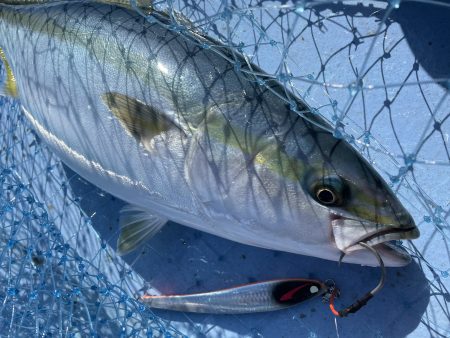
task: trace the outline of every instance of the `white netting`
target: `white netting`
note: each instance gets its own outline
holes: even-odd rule
[[[152,241],[143,252],[127,258],[127,263],[115,255],[116,215],[101,210],[117,210],[121,202],[95,188],[64,167],[39,140],[23,116],[16,101],[0,97],[0,274],[0,333],[11,336],[102,336],[106,335],[141,336],[203,336],[280,336],[323,336],[338,334],[345,336],[403,336],[412,332],[416,336],[448,336],[450,332],[449,293],[450,253],[448,248],[450,203],[450,156],[449,151],[450,117],[450,5],[440,1],[344,2],[312,1],[283,2],[260,1],[185,1],[154,2],[154,8],[174,14],[168,27],[189,39],[198,40],[187,21],[173,11],[182,13],[197,31],[214,38],[220,45],[203,40],[197,42],[203,47],[217,51],[245,73],[246,78],[263,86],[273,78],[287,87],[286,100],[296,110],[291,93],[300,97],[317,113],[333,123],[335,136],[344,138],[358,149],[384,177],[413,216],[421,231],[421,238],[411,243],[403,243],[416,260],[412,266],[391,274],[387,291],[373,307],[376,315],[368,308],[362,320],[341,322],[337,330],[329,313],[308,313],[303,309],[269,315],[235,317],[175,315],[163,312],[156,315],[133,298],[157,285],[160,291],[174,291],[161,281],[170,276],[170,285],[175,289],[188,284],[191,291],[204,289],[206,285],[228,286],[232,283],[268,277],[308,276],[337,277],[343,287],[360,294],[377,277],[377,270],[361,275],[360,282],[349,282],[349,274],[358,275],[363,268],[353,266],[340,268],[328,262],[282,254],[267,254],[266,250],[249,249],[188,230],[170,230],[158,240],[168,246]],[[249,62],[262,68],[266,74],[251,73],[242,64],[243,60],[223,51],[223,44],[243,54]],[[262,272],[262,260],[275,269]],[[233,250],[246,253],[233,258]],[[244,265],[241,269],[226,261]],[[247,256],[252,256],[251,264],[245,261]]]

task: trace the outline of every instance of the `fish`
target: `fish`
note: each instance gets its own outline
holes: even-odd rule
[[[145,295],[140,298],[144,303],[153,308],[164,309],[187,312],[200,313],[229,314],[238,314],[273,311],[285,309],[293,306],[317,296],[323,295],[328,289],[325,284],[317,280],[297,279],[281,279],[251,283],[236,287],[213,291],[195,294],[179,295],[165,295],[159,296]]]
[[[120,234],[116,248],[121,255],[131,252],[158,233],[170,221],[248,245],[337,261],[344,252],[344,262],[375,266],[379,262],[359,242],[375,247],[387,266],[404,266],[412,260],[408,253],[392,245],[392,241],[418,238],[420,233],[412,217],[377,171],[345,139],[335,137],[329,124],[301,99],[286,90],[283,85],[236,51],[192,28],[189,36],[172,24],[173,16],[138,3],[149,13],[146,17],[121,1],[66,2],[37,0],[0,1],[0,57],[6,69],[6,79],[0,93],[19,99],[24,114],[41,139],[67,166],[98,187],[128,203],[120,212]]]

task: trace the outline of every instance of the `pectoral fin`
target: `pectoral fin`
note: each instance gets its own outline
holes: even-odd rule
[[[126,130],[138,141],[146,145],[151,139],[160,134],[168,131],[174,128],[181,129],[162,112],[158,111],[154,108],[138,100],[122,94],[113,92],[102,95],[103,101],[106,105],[117,118]]]
[[[3,50],[0,47],[0,59],[3,63],[5,67],[6,71],[6,80],[2,87],[1,85],[0,88],[0,95],[8,96],[16,98],[18,97],[18,91],[15,77],[9,63]]]
[[[117,243],[118,252],[122,255],[132,251],[151,238],[167,223],[167,219],[157,216],[147,211],[135,206],[128,205],[122,208],[119,223],[120,223],[121,231]]]

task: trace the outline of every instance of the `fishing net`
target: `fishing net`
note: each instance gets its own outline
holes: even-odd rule
[[[421,237],[413,242],[400,242],[415,259],[408,267],[388,270],[388,282],[384,290],[358,315],[338,322],[318,299],[278,313],[235,316],[197,315],[150,310],[136,299],[144,293],[179,293],[211,290],[258,280],[289,277],[333,278],[342,291],[342,302],[349,303],[377,282],[378,269],[345,264],[340,267],[334,262],[245,246],[172,224],[134,253],[120,258],[116,253],[118,211],[124,203],[87,182],[64,166],[39,139],[21,112],[18,101],[0,96],[0,333],[5,336],[77,336],[222,337],[317,337],[328,336],[417,337],[450,335],[449,291],[450,283],[449,221],[450,207],[449,98],[450,74],[450,6],[442,1],[344,1],[207,1],[182,0],[154,2],[153,7],[171,14],[171,23],[160,23],[228,59],[245,78],[263,85],[274,78],[286,87],[285,101],[297,110],[292,94],[301,97],[317,113],[330,122],[335,136],[347,140],[366,157],[387,181],[413,216],[421,231]],[[244,55],[245,60],[223,52],[224,45]],[[258,65],[266,74],[253,73],[242,62]],[[137,11],[151,22],[156,20],[139,7]],[[199,39],[197,35],[207,35],[219,42]]]

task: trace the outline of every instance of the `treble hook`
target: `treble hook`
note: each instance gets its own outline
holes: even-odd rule
[[[381,277],[376,287],[367,293],[362,297],[358,299],[351,305],[347,307],[342,310],[336,310],[334,306],[334,300],[337,295],[337,289],[335,288],[332,292],[330,298],[330,308],[332,312],[335,316],[342,317],[346,317],[350,313],[354,313],[358,311],[362,307],[378,292],[379,292],[384,285],[385,281],[385,275],[386,275],[384,263],[380,255],[374,248],[363,242],[357,243],[370,251],[374,254],[378,261],[381,269]],[[339,264],[340,264],[345,255],[343,252],[339,260]]]

